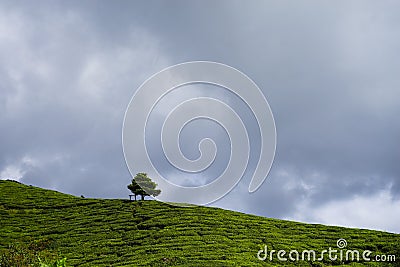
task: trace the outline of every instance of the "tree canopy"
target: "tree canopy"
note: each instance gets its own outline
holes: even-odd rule
[[[136,196],[140,195],[142,200],[144,200],[145,196],[154,196],[152,197],[158,196],[161,192],[161,190],[157,189],[157,184],[151,180],[152,179],[147,176],[147,173],[137,173],[135,177],[133,178],[131,183],[127,187],[133,194],[136,201]]]

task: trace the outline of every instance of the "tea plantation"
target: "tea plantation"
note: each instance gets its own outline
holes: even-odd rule
[[[10,251],[20,246],[25,253],[57,255],[57,257],[66,257],[67,266],[294,266],[325,266],[334,265],[357,266],[399,266],[400,250],[400,235],[376,231],[308,224],[266,218],[209,207],[178,207],[155,201],[144,201],[136,202],[118,199],[91,199],[73,196],[53,191],[25,185],[12,181],[0,181],[0,254],[11,255]],[[361,262],[331,261],[327,258],[322,261],[278,261],[275,254],[273,261],[257,259],[257,252],[267,244],[269,250],[310,250],[321,251],[330,247],[337,249],[336,243],[339,238],[347,239],[347,249],[370,250],[375,254],[394,254],[398,257],[395,262],[385,264],[377,262]]]

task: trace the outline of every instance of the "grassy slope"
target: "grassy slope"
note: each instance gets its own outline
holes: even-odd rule
[[[0,249],[4,249],[12,242],[29,242],[40,239],[50,241],[51,247],[58,250],[68,258],[67,263],[74,266],[166,266],[170,265],[193,266],[281,266],[279,262],[260,262],[255,255],[265,244],[270,248],[291,250],[314,249],[320,251],[329,247],[336,248],[336,239],[345,238],[348,243],[348,249],[370,250],[388,254],[396,253],[399,257],[400,235],[375,231],[313,225],[259,217],[215,208],[203,207],[176,207],[154,201],[135,203],[124,200],[86,199],[8,181],[0,181]],[[320,263],[297,262],[286,264],[302,266],[319,266]]]

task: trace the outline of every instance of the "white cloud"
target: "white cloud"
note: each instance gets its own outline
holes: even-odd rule
[[[29,156],[25,155],[21,160],[12,164],[6,165],[0,173],[0,179],[10,179],[18,181],[23,178],[23,177],[27,172],[29,169],[33,168],[38,167],[39,161]]]
[[[14,165],[7,165],[0,173],[0,179],[4,180],[5,179],[10,179],[18,181],[22,178],[25,173],[18,167]]]
[[[372,195],[356,195],[348,199],[330,201],[320,206],[316,207],[305,201],[298,205],[296,213],[287,219],[340,226],[373,229],[400,233],[400,227],[398,223],[400,220],[400,200],[393,199],[390,190],[382,190]]]

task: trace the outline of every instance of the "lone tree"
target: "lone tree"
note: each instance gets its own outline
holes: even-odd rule
[[[161,190],[157,189],[156,190],[157,184],[151,180],[152,179],[148,177],[146,173],[137,173],[135,177],[132,180],[131,185],[130,183],[127,187],[133,194],[136,201],[136,195],[140,195],[142,200],[144,200],[145,196],[150,196],[150,195],[154,197],[159,195],[161,192]]]

